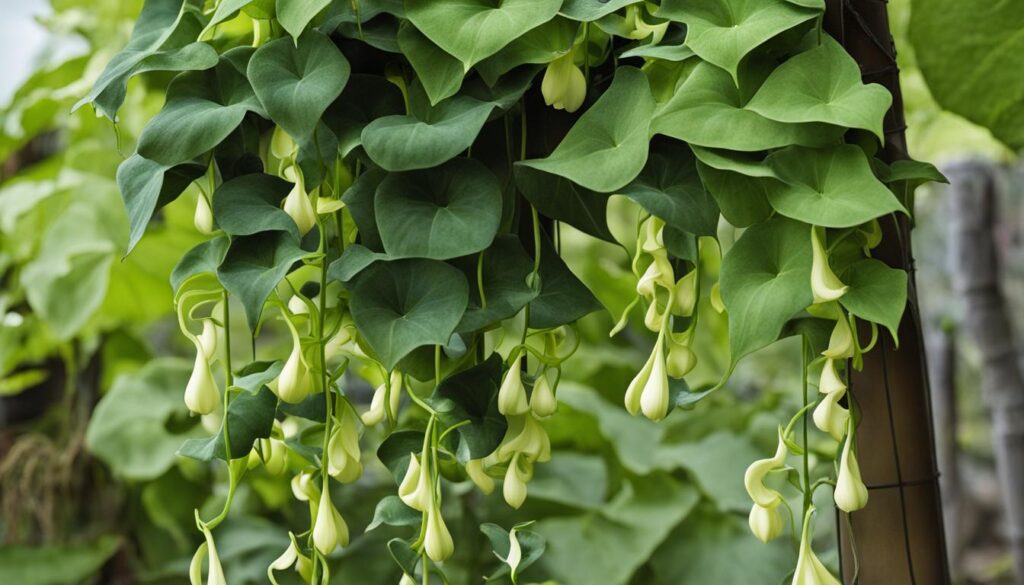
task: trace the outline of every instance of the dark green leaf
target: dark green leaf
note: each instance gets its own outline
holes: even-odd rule
[[[293,219],[281,209],[281,203],[295,185],[272,175],[260,173],[241,176],[222,183],[217,189],[213,198],[213,213],[218,226],[229,236],[246,236],[268,231],[282,231],[291,234],[294,239],[299,240],[298,228]]]
[[[542,251],[539,271],[541,288],[540,294],[530,304],[529,327],[537,329],[550,328],[573,322],[592,312],[603,309],[600,303],[593,294],[573,273],[559,256],[548,238],[542,236]]]
[[[459,332],[477,331],[515,315],[528,303],[537,297],[538,291],[528,285],[527,278],[533,268],[533,263],[516,236],[509,234],[500,234],[488,249],[483,252],[482,267],[483,296],[487,303],[484,307],[478,286],[470,286],[468,307],[457,328]],[[456,266],[463,270],[468,282],[477,283],[479,255],[473,255],[455,261]]]
[[[717,232],[719,211],[718,204],[705,189],[698,174],[694,157],[686,146],[674,141],[657,144],[643,170],[635,180],[618,192],[634,200],[649,212],[666,221],[667,225],[698,235],[714,236]]]
[[[513,170],[517,187],[524,196],[537,210],[543,216],[569,224],[586,233],[609,242],[615,242],[607,224],[607,206],[609,195],[594,192],[567,179],[538,170],[528,166],[516,165]]]
[[[441,421],[446,427],[467,421],[471,421],[456,430],[460,438],[457,456],[462,461],[483,458],[495,450],[503,438],[508,426],[504,416],[499,413],[497,406],[497,397],[503,370],[501,357],[494,352],[487,360],[473,367],[453,375],[442,381],[431,397],[430,402],[441,414]]]
[[[241,393],[232,399],[229,407],[227,420],[232,459],[237,459],[248,455],[257,439],[269,437],[272,431],[278,398],[267,387],[263,387],[257,394]],[[209,439],[188,439],[179,450],[177,454],[202,461],[210,461],[215,458],[225,460],[226,454],[222,429]]]
[[[907,275],[904,271],[889,267],[879,260],[865,259],[852,265],[841,273],[841,280],[850,287],[839,302],[848,310],[859,318],[877,323],[889,329],[894,339],[897,339],[897,332],[907,301]]]
[[[205,168],[201,165],[190,162],[170,167],[158,163],[135,154],[124,161],[117,169],[117,183],[123,197],[129,220],[129,241],[125,254],[129,253],[142,237],[149,222],[156,210],[176,199],[188,186],[191,182],[205,172]]]

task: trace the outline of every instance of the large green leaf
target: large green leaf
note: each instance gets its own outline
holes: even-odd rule
[[[293,188],[293,184],[278,177],[262,173],[239,176],[223,183],[217,189],[213,198],[213,212],[217,225],[229,236],[242,236],[255,234],[266,231],[282,231],[290,233],[297,241],[299,237],[298,228],[293,220],[281,207],[281,202]]]
[[[1018,1],[974,3],[951,0],[913,0],[909,32],[918,65],[936,102],[943,107],[989,129],[999,139],[1014,149],[1024,148],[1024,76],[1019,74],[1024,66],[1024,13]]]
[[[359,274],[352,287],[351,313],[357,327],[386,368],[390,369],[413,350],[421,346],[446,344],[460,321],[468,303],[468,285],[462,273],[454,267],[436,260],[410,259],[376,263]]]
[[[270,437],[278,402],[276,395],[264,385],[257,393],[240,392],[233,397],[228,408],[228,424],[231,458],[237,459],[248,455],[257,439]],[[179,455],[202,461],[210,461],[215,458],[225,460],[227,456],[224,441],[223,427],[216,434],[208,438],[189,439],[183,443],[178,451]]]
[[[345,192],[342,198],[351,214],[359,230],[359,242],[364,246],[375,251],[379,251],[383,249],[376,223],[374,200],[377,188],[387,175],[385,171],[378,169],[371,169],[359,176],[349,189]]]
[[[494,55],[475,65],[482,78],[490,85],[494,85],[503,74],[523,64],[546,64],[569,52],[572,48],[579,28],[579,23],[563,18],[557,17],[527,32]]]
[[[149,71],[179,71],[207,69],[216,66],[218,59],[216,50],[204,43],[195,42],[202,28],[198,0],[147,0],[137,19],[128,44],[111,59],[89,92],[75,104],[73,111],[85,104],[92,103],[99,113],[113,120],[124,100],[128,81],[132,76]]]
[[[260,47],[249,61],[247,72],[252,88],[272,120],[297,141],[307,141],[311,139],[321,117],[329,105],[340,95],[348,80],[350,71],[349,63],[330,39],[322,33],[311,29],[297,39],[279,38]]]
[[[553,577],[565,585],[625,585],[636,571],[665,539],[674,527],[690,513],[700,499],[694,487],[682,484],[665,474],[656,474],[626,484],[613,501],[601,509],[578,517],[559,517],[542,519],[535,526],[535,530],[547,540],[548,548],[538,562]],[[588,559],[584,564],[579,559]]]
[[[783,215],[811,224],[828,227],[849,227],[861,224],[888,213],[905,210],[891,191],[875,178],[867,158],[861,149],[852,145],[843,145],[828,148],[814,149],[794,146],[771,154],[766,160],[780,180],[768,183],[767,197],[773,208]]]
[[[767,219],[773,211],[767,199],[768,184],[776,178],[773,170],[764,162],[764,153],[749,153],[715,150],[690,145],[698,160],[697,167],[704,186],[717,202],[724,218],[731,224],[738,227],[746,227]]]
[[[833,38],[824,35],[821,44],[786,61],[772,73],[745,107],[769,119],[789,123],[819,122],[871,131],[884,143],[883,119],[892,102],[892,97],[884,87],[876,84],[862,84],[860,68],[850,55]]]
[[[498,411],[497,398],[503,370],[500,354],[493,353],[487,360],[473,367],[446,378],[435,390],[430,399],[432,406],[440,413],[442,422],[449,427],[462,423],[457,432],[459,436],[458,456],[461,461],[486,457],[497,448],[505,434],[508,424],[504,416]]]
[[[518,164],[564,177],[586,188],[599,192],[610,193],[626,185],[639,174],[647,160],[648,152],[649,122],[655,109],[655,102],[646,76],[638,69],[631,67],[619,67],[611,85],[592,107],[585,112],[548,158],[523,161]]]
[[[653,145],[651,155],[643,170],[637,178],[618,192],[634,200],[648,211],[666,221],[669,225],[696,235],[714,236],[717,232],[719,208],[715,200],[704,187],[698,174],[694,156],[686,146],[674,141]]]
[[[376,119],[365,126],[361,134],[363,148],[372,160],[386,170],[397,171],[420,169],[433,167],[453,158],[470,147],[489,116],[494,104],[463,96],[456,96],[443,101],[434,107],[428,106],[422,88],[414,85],[410,90],[410,98],[413,108],[412,115],[393,115]]]
[[[615,241],[607,223],[607,207],[609,195],[587,189],[567,179],[526,166],[519,165],[514,168],[514,176],[516,185],[525,198],[545,217],[566,223],[592,236],[611,242]]]
[[[186,419],[188,412],[182,397],[191,371],[191,364],[182,360],[159,359],[149,362],[139,372],[118,377],[111,388],[99,402],[90,420],[86,435],[86,445],[90,452],[105,462],[118,477],[138,481],[152,480],[166,472],[175,462],[175,455],[184,435],[171,433],[170,424],[177,419]],[[203,431],[199,428],[188,430],[184,436],[195,436]]]
[[[823,11],[816,9],[808,9],[783,0],[665,0],[655,14],[660,17],[685,23],[687,27],[686,45],[704,60],[726,70],[733,80],[737,79],[739,66],[744,57],[756,48],[779,34],[820,16]]]
[[[590,313],[604,308],[590,290],[573,273],[557,253],[549,238],[541,236],[541,258],[539,270],[541,286],[540,294],[530,303],[529,327],[536,329],[551,328],[573,322]]]
[[[206,170],[202,165],[191,162],[169,167],[134,154],[127,159],[118,167],[116,178],[128,214],[129,224],[129,237],[125,253],[130,253],[143,235],[155,211],[177,198],[188,186],[194,180],[202,175]]]
[[[385,251],[392,257],[420,257],[444,260],[484,250],[493,241],[501,218],[502,204],[501,186],[497,178],[483,164],[471,159],[460,158],[452,160],[440,167],[418,171],[390,174],[378,185],[374,202],[375,215]]]
[[[22,585],[64,585],[94,582],[103,567],[121,549],[122,541],[118,536],[107,535],[86,543],[70,545],[47,545],[43,546],[9,545],[0,548],[0,582]]]
[[[454,264],[465,272],[467,282],[476,283],[479,272],[483,293],[478,286],[470,287],[468,307],[457,328],[459,332],[476,331],[515,315],[528,303],[535,299],[539,291],[529,286],[527,279],[533,268],[533,263],[516,236],[509,234],[499,234],[482,256],[474,255],[459,259]]]
[[[329,107],[324,115],[324,122],[337,137],[339,153],[346,157],[353,149],[362,144],[361,133],[364,127],[377,118],[399,114],[405,110],[401,91],[396,86],[380,76],[361,74],[354,74],[337,100]]]
[[[563,0],[505,0],[497,3],[492,0],[405,0],[406,17],[424,34],[445,51],[462,61],[465,70],[483,59],[492,55],[525,32],[552,19],[560,8]]]
[[[746,355],[770,344],[777,339],[785,324],[797,313],[812,303],[810,280],[812,257],[809,226],[783,218],[777,218],[749,227],[723,258],[720,281],[722,298],[729,315],[729,339],[733,366]]]
[[[400,25],[397,40],[400,48],[414,69],[432,105],[436,105],[440,101],[457,93],[462,84],[465,71],[461,62],[441,49],[409,22],[405,21]]]
[[[250,330],[255,330],[261,316],[264,304],[272,291],[295,263],[310,254],[310,250],[304,249],[290,233],[282,231],[269,231],[252,235],[233,238],[217,273],[219,279],[226,289],[242,303]],[[307,233],[307,240],[318,238],[318,230]]]
[[[603,17],[629,5],[638,3],[641,0],[565,0],[560,10],[560,14],[574,20],[588,22],[596,21]]]
[[[183,72],[170,83],[164,107],[146,126],[139,137],[138,155],[167,167],[173,166],[193,159],[217,146],[240,124],[248,112],[262,113],[262,108],[245,75],[246,63],[253,50],[240,47],[222,55],[219,63],[212,70]]]
[[[276,13],[278,21],[281,25],[293,38],[297,39],[301,36],[308,25],[322,10],[331,4],[331,0],[286,0],[278,4]]]
[[[866,259],[855,263],[841,273],[842,281],[850,287],[839,301],[845,308],[858,317],[877,323],[888,328],[894,339],[897,339],[897,332],[907,301],[907,272],[889,267],[879,260]]]
[[[181,257],[171,274],[170,279],[172,290],[176,293],[184,282],[193,276],[201,274],[216,274],[218,268],[223,260],[229,245],[229,240],[227,236],[222,235],[212,239],[202,242],[186,252]]]
[[[816,146],[837,142],[843,132],[842,128],[817,123],[789,124],[770,120],[755,112],[744,108],[740,91],[726,72],[708,63],[700,63],[676,91],[672,99],[660,107],[651,123],[651,132],[672,137],[699,146],[719,148],[738,151],[760,151],[794,144]]]

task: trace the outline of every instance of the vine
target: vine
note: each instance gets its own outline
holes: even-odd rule
[[[183,256],[172,277],[180,328],[197,350],[184,401],[196,415],[220,416],[218,433],[183,444],[183,456],[227,462],[231,485],[221,514],[195,523],[204,537],[190,568],[193,585],[202,581],[204,558],[208,583],[225,583],[213,537],[248,469],[262,465],[271,474],[291,473],[293,495],[309,506],[309,526],[268,569],[268,578],[293,567],[308,583],[328,583],[331,552],[349,545],[349,528],[332,495],[363,474],[361,442],[380,435],[377,457],[394,474],[397,490],[377,507],[393,517],[419,514],[410,537],[388,543],[406,583],[448,583],[443,564],[456,550],[441,509],[450,483],[468,480],[486,494],[502,479],[504,500],[515,509],[524,503],[535,467],[552,457],[543,420],[555,414],[563,365],[579,343],[575,322],[601,306],[558,255],[556,222],[628,248],[637,294],[611,332],[628,327],[634,307],[655,338],[649,357],[623,394],[626,411],[658,421],[719,389],[744,356],[794,334],[801,338],[803,407],[779,433],[775,456],[752,463],[743,479],[751,499],[750,530],[765,543],[785,533],[784,507],[800,550],[793,583],[837,583],[812,550],[815,490],[833,485],[835,505],[848,514],[868,504],[855,449],[857,410],[844,381],[885,328],[895,338],[906,300],[907,275],[871,257],[881,238],[880,217],[908,212],[907,187],[938,177],[930,165],[908,161],[889,167],[875,158],[891,96],[882,86],[862,84],[856,63],[820,28],[823,0],[504,1],[386,0],[147,0],[129,46],[113,59],[83,102],[115,120],[129,77],[153,70],[176,72],[163,105],[117,172],[131,223],[131,249],[157,212],[195,181],[202,191],[195,210],[195,228],[210,238]],[[702,304],[728,323],[731,360],[719,383],[691,388],[684,379],[697,366]],[[526,523],[505,530],[483,525],[513,582],[544,548]],[[634,242],[616,242],[604,218],[611,195],[625,195],[638,210]],[[831,439],[839,459],[834,477],[811,477],[811,432]],[[251,338],[250,362],[238,369],[231,360],[243,351],[230,337],[232,306],[241,307]],[[288,356],[264,355],[256,339],[284,331],[292,343]],[[802,497],[796,514],[775,481],[796,472]],[[368,409],[357,399],[358,378],[375,387]],[[735,242],[717,236],[724,227],[743,231]]]

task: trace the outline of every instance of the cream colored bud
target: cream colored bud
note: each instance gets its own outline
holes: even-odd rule
[[[517,534],[517,529],[513,528],[509,534],[510,545],[508,554],[504,561],[510,568],[511,573],[514,577],[518,568],[522,560],[522,553],[521,546],[518,540]]]
[[[367,426],[374,426],[383,421],[386,416],[385,405],[387,390],[387,384],[381,384],[375,390],[371,402],[370,407],[361,417],[363,424]]]
[[[530,408],[535,415],[542,418],[545,418],[553,414],[557,410],[558,404],[554,392],[545,372],[541,372],[535,381],[529,401]]]
[[[779,510],[779,503],[770,507],[763,507],[755,503],[752,508],[748,518],[748,521],[751,532],[763,543],[767,543],[781,535],[784,527],[784,522]]]
[[[204,235],[209,235],[213,233],[214,229],[214,218],[210,203],[204,195],[200,194],[197,199],[197,203],[194,215],[194,226],[198,232]]]
[[[335,548],[348,546],[349,540],[349,533],[347,525],[332,503],[329,492],[325,483],[325,488],[321,496],[318,506],[315,524],[313,530],[313,543],[317,550],[324,555],[330,554]]]
[[[813,539],[812,518],[815,509],[811,506],[805,514],[797,565],[790,585],[842,585],[839,581],[827,570],[812,550],[811,545]]]
[[[264,458],[264,466],[267,472],[272,475],[280,475],[287,468],[287,458],[288,446],[283,442],[273,438],[261,439],[260,443]]]
[[[842,441],[849,416],[849,411],[837,403],[844,395],[840,392],[825,394],[814,411],[813,418],[816,427],[820,430],[830,435],[838,441]]]
[[[821,229],[812,225],[811,231],[812,255],[811,285],[814,303],[822,303],[836,300],[843,296],[848,289],[834,273],[829,265],[827,251],[822,242]]]
[[[295,222],[300,234],[304,236],[307,233],[315,226],[317,217],[316,212],[309,197],[305,192],[300,181],[295,185],[284,201],[283,209]]]
[[[291,353],[277,379],[277,395],[284,402],[295,404],[303,401],[312,392],[312,381],[308,368],[305,363],[300,341],[298,334],[289,321],[288,325],[292,332],[293,346]]]
[[[522,354],[513,361],[506,373],[499,389],[498,398],[498,409],[501,414],[508,416],[525,414],[530,409],[525,389],[521,379]]]
[[[666,362],[667,373],[670,377],[678,379],[683,377],[693,369],[697,363],[697,357],[690,347],[691,332],[684,332],[680,334],[669,333],[668,341],[669,345],[669,350]]]
[[[433,488],[431,480],[431,474],[429,468],[421,468],[420,462],[416,454],[411,454],[408,467],[398,490],[398,495],[406,505],[420,512],[425,512],[430,507],[433,500]]]
[[[426,528],[424,536],[424,549],[428,557],[435,562],[441,562],[451,557],[454,552],[454,544],[440,511],[437,505],[431,505],[427,511]]]
[[[299,501],[308,501],[312,499],[316,496],[316,489],[312,482],[312,475],[307,472],[302,472],[292,477],[290,484],[293,495]]]
[[[215,381],[210,370],[209,363],[201,344],[196,342],[196,356],[192,373],[185,389],[184,400],[189,410],[195,413],[203,415],[210,414],[220,406],[220,394]]]
[[[788,449],[783,438],[783,431],[780,426],[778,434],[779,438],[776,452],[773,457],[756,461],[747,468],[744,478],[744,484],[750,498],[759,506],[769,508],[779,504],[783,498],[780,493],[764,485],[764,481],[770,472],[781,469],[785,466],[786,457],[788,453]]]
[[[580,108],[586,96],[587,86],[583,73],[575,64],[571,51],[549,63],[542,81],[541,91],[546,104],[556,109],[562,109],[568,112],[574,112]]]
[[[527,496],[527,477],[519,468],[519,461],[522,455],[518,453],[511,459],[505,475],[503,485],[503,496],[508,505],[516,509],[520,508]]]
[[[825,361],[819,381],[819,392],[826,394],[839,394],[840,396],[846,391],[847,387],[839,375],[836,366],[836,361],[830,358]]]
[[[669,383],[664,356],[663,344],[660,339],[654,349],[652,366],[649,377],[641,392],[640,399],[640,409],[647,418],[653,421],[659,421],[665,418],[669,411]]]
[[[695,269],[689,272],[678,281],[675,285],[675,292],[671,309],[672,314],[678,316],[689,316],[693,314],[697,300],[697,270]]]
[[[325,359],[330,360],[344,352],[346,346],[353,340],[351,330],[347,327],[342,327],[333,337],[329,339],[325,345]]]
[[[298,150],[298,146],[291,137],[281,127],[276,127],[271,138],[270,147],[271,153],[277,158],[284,161],[293,159]]]
[[[636,375],[627,388],[624,401],[626,410],[632,415],[638,414],[641,409],[641,398],[642,392],[650,379],[656,357],[655,352],[652,352],[642,368]]]
[[[841,456],[836,487],[834,493],[834,499],[837,507],[846,512],[852,512],[864,508],[867,504],[869,496],[868,491],[862,480],[856,456],[852,449],[855,440],[852,434],[847,439]]]
[[[208,568],[206,585],[227,585],[227,583],[217,551],[212,533],[205,524],[199,524],[206,541],[200,545],[192,559],[189,572],[191,585],[202,585],[202,562],[208,555]]]
[[[854,343],[852,329],[844,314],[840,319],[837,320],[830,337],[828,348],[822,352],[823,356],[834,359],[838,359],[850,357],[854,356]]]
[[[465,469],[468,476],[471,480],[480,490],[486,494],[492,493],[495,487],[494,479],[485,472],[482,459],[475,459],[467,461],[465,465]]]
[[[215,360],[218,344],[218,339],[219,335],[218,331],[219,327],[217,327],[212,319],[204,319],[202,331],[198,338],[198,342],[209,363]]]

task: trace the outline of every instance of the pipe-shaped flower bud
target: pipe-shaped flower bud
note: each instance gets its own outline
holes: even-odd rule
[[[862,509],[866,506],[869,496],[868,491],[862,480],[856,456],[852,449],[852,445],[855,441],[854,434],[850,433],[847,438],[840,460],[839,471],[834,497],[835,502],[838,508],[846,512],[851,512]]]
[[[209,235],[213,233],[214,229],[214,219],[212,210],[208,199],[201,193],[197,199],[197,203],[194,215],[194,225],[197,231],[204,235]]]
[[[362,470],[357,418],[352,408],[346,402],[342,407],[339,421],[335,424],[328,442],[328,474],[343,483],[350,483],[356,480],[361,474]]]
[[[520,469],[520,465],[521,453],[516,453],[511,460],[505,475],[503,485],[503,496],[508,505],[516,509],[520,508],[527,496],[527,484],[530,474]]]
[[[218,345],[219,329],[212,319],[204,319],[202,332],[198,337],[199,346],[209,362],[214,361]]]
[[[773,457],[756,461],[747,468],[744,478],[744,484],[747,491],[754,503],[762,507],[767,508],[778,505],[783,498],[779,492],[766,486],[763,482],[769,473],[784,467],[788,451],[781,426],[778,433],[779,437],[777,449]]]
[[[849,417],[849,411],[837,403],[843,396],[842,392],[826,393],[813,412],[813,420],[816,427],[820,430],[829,434],[837,441],[841,441],[843,437]]]
[[[291,333],[293,345],[291,352],[277,379],[276,389],[278,397],[283,401],[292,404],[297,404],[306,398],[312,390],[312,380],[302,352],[301,343],[298,333],[294,325],[286,319],[286,323]]]
[[[581,70],[575,64],[572,51],[549,63],[542,81],[541,91],[546,104],[556,109],[561,109],[571,113],[579,109],[585,99],[587,88],[586,80]]]
[[[748,518],[748,521],[751,532],[763,543],[767,543],[781,535],[784,527],[784,522],[779,510],[781,501],[770,507],[763,507],[755,503],[752,508]]]
[[[659,421],[665,418],[669,411],[669,383],[664,356],[663,342],[659,339],[654,348],[652,365],[649,377],[641,392],[640,399],[640,409],[647,418],[653,421]]]
[[[287,457],[288,447],[284,442],[274,438],[268,438],[266,439],[260,439],[260,446],[263,453],[263,458],[264,466],[268,474],[273,475],[280,475],[285,469],[287,465]]]
[[[667,372],[670,377],[678,379],[683,377],[695,367],[697,362],[697,356],[690,347],[690,341],[692,332],[684,332],[679,334],[669,333],[668,341],[669,349],[666,364]]]
[[[505,375],[498,392],[498,409],[500,413],[507,416],[520,415],[526,413],[530,409],[525,389],[521,379],[521,370],[522,354],[513,361]]]
[[[554,392],[546,374],[543,370],[535,381],[529,400],[530,409],[538,417],[545,418],[553,414],[557,409],[558,404]]]
[[[200,528],[204,535],[205,540],[198,548],[191,562],[189,574],[191,585],[202,585],[202,561],[209,555],[206,585],[228,585],[219,558],[212,533],[208,527],[200,522]]]
[[[184,398],[185,403],[189,410],[195,413],[203,415],[210,414],[220,406],[220,394],[215,381],[210,370],[209,362],[201,343],[196,341],[196,356],[192,373],[185,389]]]
[[[827,251],[823,245],[820,227],[811,226],[812,258],[811,284],[814,304],[837,300],[843,296],[849,287],[844,285],[834,273],[829,265]]]
[[[825,361],[819,381],[818,389],[820,393],[829,394],[839,394],[840,396],[846,391],[847,387],[845,383],[840,377],[836,368],[836,361],[830,358]]]
[[[815,509],[811,506],[805,515],[798,557],[798,562],[790,585],[842,585],[824,566],[812,550],[811,543],[813,537],[812,524],[811,520]]]
[[[330,554],[335,548],[347,546],[349,542],[349,531],[346,523],[331,501],[329,491],[325,482],[324,489],[319,502],[313,530],[313,543],[317,550],[324,555]]]
[[[836,322],[830,337],[828,348],[821,355],[834,359],[839,359],[853,356],[854,352],[854,345],[852,329],[849,322],[843,314]]]
[[[295,184],[295,185],[284,200],[283,210],[292,218],[298,228],[300,235],[304,235],[309,232],[316,223],[316,212],[310,199],[305,191],[301,180]]]
[[[641,395],[649,380],[657,357],[655,352],[652,352],[645,364],[636,375],[627,388],[624,400],[626,409],[631,415],[635,415],[640,412],[641,406]]]
[[[432,561],[439,562],[448,559],[454,553],[454,544],[437,504],[430,506],[427,512],[426,527],[424,538],[424,549],[427,555]]]
[[[433,500],[433,493],[429,468],[421,468],[419,460],[415,454],[411,454],[409,464],[403,479],[398,488],[398,494],[401,500],[411,508],[424,513],[430,507]]]

